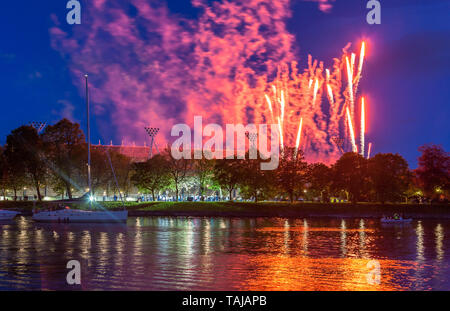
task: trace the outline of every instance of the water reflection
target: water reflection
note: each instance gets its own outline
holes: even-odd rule
[[[450,289],[449,243],[445,243],[445,233],[450,227],[450,222],[416,221],[408,225],[396,226],[381,226],[376,220],[360,219],[307,219],[169,218],[162,217],[146,218],[130,218],[127,225],[35,224],[28,218],[20,217],[16,222],[0,223],[0,289],[86,289],[207,290],[341,290]],[[66,264],[71,259],[79,260],[82,265],[82,287],[73,288],[65,284]],[[381,263],[382,276],[380,285],[367,284],[367,263],[373,258]]]
[[[436,258],[438,261],[442,261],[444,258],[444,249],[443,245],[444,237],[444,230],[442,225],[441,224],[437,224],[435,229],[436,249]]]

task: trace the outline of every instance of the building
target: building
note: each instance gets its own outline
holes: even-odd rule
[[[148,160],[150,156],[150,147],[148,146],[124,145],[103,145],[100,144],[96,145],[91,145],[92,148],[97,148],[113,150],[118,152],[119,153],[128,157],[134,162],[144,162]]]

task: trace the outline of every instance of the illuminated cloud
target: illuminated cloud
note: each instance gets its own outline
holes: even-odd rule
[[[317,2],[318,4],[319,10],[323,11],[321,12],[329,13],[333,7],[332,2],[335,2],[335,0],[304,0],[302,1]]]
[[[83,75],[86,71],[90,74],[92,102],[95,107],[94,112],[100,114],[109,113],[120,134],[127,140],[142,140],[146,136],[142,127],[149,124],[161,128],[163,134],[168,138],[171,126],[179,122],[191,123],[194,115],[202,115],[205,121],[223,123],[246,122],[251,111],[245,111],[245,102],[252,100],[251,89],[256,87],[260,80],[275,73],[278,63],[293,61],[293,36],[286,30],[285,21],[290,15],[289,0],[272,1],[268,0],[220,1],[208,6],[206,1],[192,0],[193,7],[201,12],[197,19],[189,19],[174,15],[159,1],[133,0],[126,4],[122,1],[109,1],[97,0],[90,2],[84,12],[82,25],[73,28],[74,33],[70,35],[56,24],[50,30],[52,45],[68,60],[75,83],[83,90]]]

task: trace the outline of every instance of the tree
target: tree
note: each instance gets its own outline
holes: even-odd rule
[[[233,201],[232,193],[237,187],[242,178],[238,160],[234,159],[220,159],[216,161],[213,170],[213,180],[217,182],[221,188],[226,190],[229,194],[229,200]]]
[[[214,160],[210,160],[204,157],[201,159],[193,159],[193,171],[195,178],[199,191],[198,193],[202,201],[204,200],[204,194],[206,189],[206,185],[212,183],[212,179],[214,164]]]
[[[72,188],[78,184],[78,177],[85,166],[85,153],[82,152],[85,141],[84,135],[79,125],[64,118],[54,125],[47,126],[42,136],[47,158],[51,164],[50,168],[53,173],[54,179],[53,183],[56,188],[64,188],[69,198],[72,199]]]
[[[186,179],[188,175],[187,175],[192,166],[192,162],[188,159],[183,158],[179,159],[175,159],[172,155],[168,146],[165,150],[165,156],[166,158],[168,171],[172,179],[175,190],[176,201],[178,201],[179,195],[179,187]]]
[[[153,202],[156,199],[155,192],[158,192],[163,189],[170,185],[170,178],[166,160],[164,156],[159,154],[154,156],[145,162],[133,164],[133,170],[132,181],[137,188],[143,192],[147,191],[151,191]]]
[[[304,160],[303,154],[301,150],[297,150],[293,148],[286,147],[283,152],[281,156],[279,166],[275,172],[276,178],[276,183],[278,188],[282,191],[288,194],[291,204],[294,200],[294,195],[299,194],[302,190],[304,188],[304,184],[306,180],[307,164]]]
[[[39,202],[42,198],[40,191],[40,187],[44,181],[46,173],[46,167],[43,158],[43,144],[36,130],[30,126],[22,126],[10,132],[12,133],[7,137],[7,147],[5,153],[11,166],[17,168],[23,167],[24,172],[26,177],[30,180],[30,184],[35,188]]]
[[[274,171],[270,170],[262,170],[261,165],[262,159],[249,159],[248,152],[245,159],[237,160],[237,164],[239,168],[239,181],[240,191],[241,195],[247,198],[253,198],[256,203],[257,201],[271,196],[275,187],[273,182],[276,177]]]
[[[324,202],[325,200],[324,194],[327,196],[329,192],[331,184],[332,174],[332,169],[326,165],[322,163],[316,163],[308,165],[308,175],[307,179],[309,183],[309,190],[315,194],[320,195],[321,201]]]
[[[18,200],[17,199],[17,192],[21,189],[26,185],[26,180],[24,168],[20,162],[16,161],[12,158],[9,158],[5,148],[1,148],[0,154],[0,183],[4,198],[6,196],[8,188],[13,190],[14,194],[14,201]]]
[[[91,148],[91,190],[92,195],[98,194],[100,190],[107,190],[110,183],[114,184],[114,189],[116,188],[115,183],[114,177],[112,173],[111,168],[108,157],[107,150],[103,148],[97,148],[99,147]],[[88,188],[87,175],[87,165],[82,173],[83,179],[84,180],[83,184]],[[85,160],[87,164],[87,145],[85,143],[83,154],[86,154]],[[113,169],[116,169],[115,165]]]
[[[333,176],[332,188],[337,191],[346,191],[351,197],[353,203],[359,202],[357,201],[361,199],[363,193],[369,191],[369,181],[367,171],[367,160],[359,154],[351,152],[347,152],[341,156],[341,158],[332,166]]]
[[[8,172],[7,159],[4,153],[4,149],[1,145],[0,148],[0,187],[2,191],[3,197],[5,200],[6,198],[6,189],[8,185],[7,176],[8,176]]]
[[[435,145],[425,145],[418,148],[418,150],[422,153],[418,160],[418,167],[415,171],[417,178],[419,184],[427,196],[432,197],[437,193],[442,192],[448,193],[450,186],[450,155],[441,146]]]
[[[398,154],[386,153],[388,154],[377,154],[368,161],[369,175],[371,180],[371,184],[376,195],[378,201],[384,204],[387,201],[398,201],[405,195],[411,180],[411,175],[406,160]]]
[[[119,187],[127,197],[130,190],[131,184],[132,166],[132,162],[131,158],[130,158],[116,150],[109,150],[109,154],[111,161]],[[109,179],[111,180],[115,179],[109,163],[107,163],[108,168],[107,172],[109,173]]]

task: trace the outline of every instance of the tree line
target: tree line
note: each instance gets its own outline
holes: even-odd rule
[[[131,159],[115,150],[107,147],[91,149],[92,192],[97,195],[103,192],[107,196],[121,192],[126,196],[136,188],[140,193],[151,195],[154,201],[163,193],[170,194],[177,200],[191,196],[198,196],[202,201],[209,194],[223,199],[234,200],[238,192],[240,198],[253,201],[270,200],[293,201],[316,199],[326,203],[333,197],[355,202],[406,202],[412,198],[442,200],[447,199],[450,186],[450,156],[441,146],[426,145],[419,148],[421,155],[418,160],[418,168],[412,171],[403,157],[398,154],[380,153],[368,159],[351,152],[345,153],[331,166],[320,163],[307,163],[301,150],[289,147],[284,149],[280,155],[279,167],[273,171],[261,170],[260,159],[238,159],[173,159],[168,148],[144,162],[133,163]],[[48,127],[40,135],[32,126],[22,126],[12,131],[4,146],[0,148],[0,188],[6,198],[6,189],[11,189],[16,199],[18,191],[27,186],[34,188],[39,201],[42,199],[42,189],[49,187],[57,194],[73,198],[72,194],[87,191],[87,146],[83,132],[77,123],[64,119]],[[113,173],[110,167],[109,158],[114,169],[119,189],[115,185]]]
[[[87,192],[87,145],[84,134],[79,124],[63,119],[53,125],[48,125],[40,135],[32,126],[22,126],[14,130],[7,136],[6,143],[0,150],[0,188],[3,197],[6,197],[7,190],[12,191],[14,200],[18,198],[18,193],[24,188],[29,187],[34,190],[39,201],[43,199],[43,195],[50,189],[56,194],[72,199],[74,193],[82,193]],[[121,191],[128,191],[130,186],[129,182],[131,174],[132,164],[130,159],[114,150],[109,150],[102,148],[91,148],[91,156],[92,190],[94,194],[102,191],[115,193],[119,191],[115,185],[108,158],[109,157],[113,165]]]
[[[419,168],[411,171],[405,159],[398,154],[380,153],[369,159],[352,152],[344,153],[331,167],[321,163],[306,163],[302,151],[286,147],[280,155],[280,166],[275,170],[260,170],[261,159],[247,159],[173,160],[167,151],[152,158],[145,162],[135,164],[133,179],[135,185],[142,191],[151,193],[154,197],[169,187],[174,186],[178,195],[179,187],[189,182],[194,185],[194,193],[202,197],[207,185],[213,189],[220,189],[226,192],[228,199],[234,199],[233,194],[236,189],[243,199],[258,201],[265,200],[276,200],[289,201],[318,199],[323,202],[329,202],[331,197],[341,198],[353,202],[406,202],[412,198],[442,199],[447,197],[449,189],[450,164],[449,155],[439,146],[430,146],[420,147],[422,155],[419,159]]]

